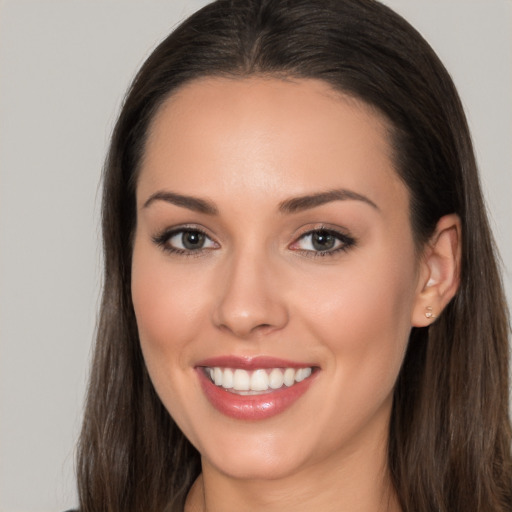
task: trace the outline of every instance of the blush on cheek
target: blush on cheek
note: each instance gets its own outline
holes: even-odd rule
[[[146,291],[138,295],[134,300],[134,306],[141,345],[154,352],[158,352],[161,356],[172,350],[175,339],[182,339],[180,336],[180,318],[170,303],[166,300],[166,295],[158,290],[153,290],[148,292]]]
[[[360,382],[360,388],[364,390],[365,384],[374,385],[373,389],[368,388],[368,399],[373,394],[383,392],[386,396],[393,386],[404,356],[410,331],[410,314],[412,307],[414,289],[412,275],[405,264],[400,272],[388,258],[387,264],[373,272],[354,271],[351,275],[347,275],[338,285],[340,290],[335,304],[323,301],[321,316],[324,321],[319,321],[320,315],[315,317],[315,326],[322,326],[323,332],[317,332],[322,339],[330,340],[333,351],[340,355],[339,359],[349,382]],[[387,263],[383,256],[380,262]],[[331,321],[336,317],[336,322]]]
[[[149,258],[144,258],[144,253],[135,251],[132,275],[132,298],[139,334],[142,349],[146,360],[160,358],[162,362],[174,360],[177,353],[184,355],[183,349],[193,341],[200,338],[198,333],[203,325],[201,321],[205,294],[194,279],[190,279],[190,274],[176,271],[165,259],[159,258],[156,262]]]

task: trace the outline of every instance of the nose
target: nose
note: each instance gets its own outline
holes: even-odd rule
[[[226,261],[224,271],[219,274],[219,283],[218,296],[213,313],[213,321],[216,327],[230,333],[239,338],[244,339],[282,329],[289,321],[288,310],[285,303],[282,284],[279,274],[279,269],[260,253],[232,256],[231,261]]]

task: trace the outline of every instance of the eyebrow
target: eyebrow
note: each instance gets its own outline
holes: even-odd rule
[[[350,190],[344,189],[335,189],[324,192],[292,198],[281,202],[279,206],[279,211],[282,213],[294,213],[317,207],[330,202],[342,200],[354,200],[363,202],[375,209],[379,211],[379,207],[375,203],[365,196]]]
[[[143,208],[146,208],[156,201],[162,201],[197,212],[209,215],[218,215],[218,208],[212,203],[204,199],[193,197],[194,196],[183,195],[168,191],[158,191],[150,196],[143,205]]]
[[[342,200],[354,200],[363,202],[378,210],[378,206],[367,197],[356,192],[345,189],[335,189],[329,191],[287,199],[279,204],[279,212],[284,213],[294,213],[314,208],[330,202]],[[142,208],[146,208],[156,201],[162,201],[197,212],[209,215],[217,215],[219,212],[217,207],[211,202],[207,200],[191,196],[179,194],[168,191],[159,191],[149,196]]]

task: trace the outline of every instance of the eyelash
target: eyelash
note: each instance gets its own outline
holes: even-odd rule
[[[168,243],[172,238],[180,234],[191,233],[196,233],[218,246],[218,244],[204,231],[196,227],[188,227],[184,226],[176,229],[168,229],[152,237],[153,242],[163,250],[169,253],[189,257],[196,257],[207,251],[213,250],[213,247],[203,247],[196,249],[184,249],[172,246]],[[305,239],[309,236],[320,233],[334,237],[335,241],[341,243],[337,248],[320,251],[305,249],[292,249],[310,258],[333,256],[341,252],[345,252],[356,245],[356,240],[352,237],[331,228],[322,227],[318,227],[302,234],[288,247],[292,247]]]
[[[328,236],[332,236],[336,242],[340,242],[339,246],[335,248],[322,251],[298,249],[296,250],[306,256],[311,258],[334,256],[342,252],[346,252],[351,248],[356,245],[356,239],[342,232],[329,228],[320,226],[314,229],[312,229],[300,235],[297,241],[293,242],[291,246],[298,244],[302,240],[309,236],[316,234],[322,233]]]
[[[199,256],[204,252],[211,250],[211,248],[206,248],[202,247],[196,250],[188,249],[184,249],[172,246],[169,242],[176,235],[188,233],[196,233],[204,237],[217,245],[206,232],[196,227],[189,227],[185,226],[174,229],[168,229],[157,235],[152,238],[154,243],[168,253],[191,257],[195,257]]]

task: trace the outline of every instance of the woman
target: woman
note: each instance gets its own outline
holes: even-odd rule
[[[448,74],[428,45],[406,22],[383,5],[370,0],[220,0],[191,16],[152,53],[133,82],[114,132],[104,179],[103,224],[105,255],[105,282],[96,349],[80,446],[78,471],[81,510],[274,510],[512,511],[511,433],[508,412],[508,327],[506,310],[466,121],[456,92]]]

